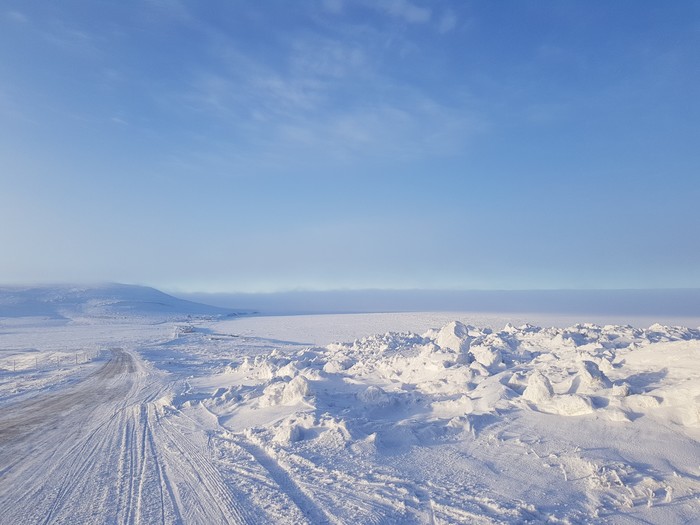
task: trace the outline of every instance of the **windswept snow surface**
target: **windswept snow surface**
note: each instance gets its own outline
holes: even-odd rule
[[[322,330],[312,330],[313,318],[264,318],[235,320],[86,316],[83,309],[76,319],[0,318],[0,523],[329,523],[333,524],[566,523],[690,523],[700,516],[700,329],[653,324],[645,328],[617,325],[575,324],[566,328],[500,325],[497,316],[413,314],[393,318],[398,331],[369,335],[392,320],[386,315],[318,316]]]

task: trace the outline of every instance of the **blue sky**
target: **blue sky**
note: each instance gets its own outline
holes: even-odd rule
[[[41,2],[8,0],[0,8],[0,275],[3,282],[112,281],[143,283],[178,291],[245,292],[303,289],[388,288],[497,289],[700,287],[700,100],[700,2],[511,1],[325,0],[275,1],[81,1]]]

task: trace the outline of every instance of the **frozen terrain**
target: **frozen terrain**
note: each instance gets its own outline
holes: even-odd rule
[[[224,312],[140,290],[107,288],[102,290],[2,291],[0,326],[0,523],[369,523],[691,523],[700,513],[700,329],[654,324],[577,324],[569,319],[448,313],[225,318]]]

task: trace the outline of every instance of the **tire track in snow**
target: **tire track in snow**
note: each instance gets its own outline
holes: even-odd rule
[[[0,429],[4,430],[0,443],[0,463],[4,463],[8,457],[20,457],[24,460],[10,465],[0,480],[0,516],[6,517],[17,515],[20,522],[41,523],[55,521],[54,517],[59,513],[80,479],[90,475],[91,463],[88,458],[93,458],[100,445],[96,438],[106,421],[101,409],[107,398],[117,392],[124,394],[121,374],[125,360],[118,354],[98,371],[66,391],[50,397],[34,398],[5,408],[0,421]]]
[[[156,417],[156,432],[154,436],[156,441],[163,439],[162,451],[167,458],[165,462],[170,475],[177,477],[178,482],[174,488],[175,496],[180,501],[186,499],[193,504],[187,511],[189,517],[196,521],[207,523],[213,522],[213,514],[217,514],[217,522],[229,524],[237,523],[255,525],[256,521],[255,517],[237,501],[229,489],[221,474],[215,467],[211,459],[182,432],[175,428],[173,423],[166,418]],[[207,497],[195,497],[201,494],[203,488]],[[206,442],[203,438],[203,448],[206,448]],[[208,503],[209,509],[204,505]]]
[[[137,465],[137,455],[134,444],[136,443],[135,437],[136,431],[133,419],[129,418],[127,421],[125,436],[129,436],[125,440],[125,444],[124,451],[127,458],[128,470],[128,476],[120,478],[119,482],[125,479],[128,480],[128,487],[124,494],[125,499],[125,503],[119,506],[126,512],[126,516],[120,521],[122,525],[126,525],[134,522],[131,518],[133,510],[133,504],[132,502],[135,490],[134,489],[137,478],[135,474]]]
[[[258,445],[242,436],[235,443],[245,450],[268,472],[271,477],[280,488],[294,503],[309,520],[309,522],[315,525],[340,523],[336,518],[329,514],[304,492],[302,488],[296,483],[288,472],[271,456]]]
[[[130,353],[114,349],[112,359],[97,372],[64,390],[5,407],[0,418],[0,523],[117,523],[126,525],[188,522],[246,524],[255,522],[236,500],[208,458],[183,435],[162,421],[158,413],[162,409],[153,401],[161,397],[169,385],[147,370]],[[183,500],[179,494],[187,491],[191,500]],[[197,507],[197,513],[189,513],[186,505]],[[163,447],[169,447],[178,453],[171,453]]]
[[[148,409],[142,405],[139,408],[139,418],[141,421],[140,438],[139,443],[141,463],[140,468],[137,498],[137,503],[134,509],[135,515],[140,523],[142,516],[146,515],[147,520],[154,504],[145,505],[148,486],[148,482],[155,472],[154,468],[157,463],[157,457],[150,454],[147,445],[147,437],[149,430],[147,415],[143,413]],[[164,516],[163,510],[164,502],[162,496],[162,487],[159,483],[154,491],[157,497],[151,499],[155,502],[156,506],[160,511],[160,517]]]

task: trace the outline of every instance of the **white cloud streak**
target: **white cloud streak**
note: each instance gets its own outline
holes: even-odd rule
[[[448,155],[461,151],[474,135],[483,131],[485,125],[465,100],[458,106],[445,104],[416,89],[399,85],[381,72],[381,65],[362,47],[352,41],[341,41],[306,35],[290,42],[286,68],[272,68],[239,52],[231,41],[225,48],[218,42],[220,56],[225,56],[228,66],[220,73],[201,72],[196,74],[190,91],[182,95],[190,110],[209,113],[212,118],[224,120],[233,128],[230,140],[238,144],[237,158],[240,162],[241,147],[250,157],[250,164],[265,150],[265,162],[271,166],[289,166],[290,159],[336,163],[371,158],[407,160],[434,155]],[[222,149],[231,149],[223,140]]]
[[[323,0],[322,5],[324,10],[330,13],[337,14],[341,13],[343,11],[344,5],[342,0]]]
[[[376,0],[367,4],[376,8],[390,15],[398,18],[410,23],[425,23],[431,20],[432,14],[431,9],[419,6],[407,0]]]
[[[28,17],[24,14],[20,12],[15,10],[10,11],[6,12],[6,18],[11,21],[17,23],[28,23]]]
[[[233,36],[199,18],[179,0],[149,0],[150,7],[169,15],[159,23],[187,23],[204,37],[206,57],[200,62],[183,63],[188,81],[174,85],[150,85],[147,90],[154,105],[170,118],[186,123],[194,116],[200,124],[191,130],[182,129],[182,137],[191,137],[187,148],[163,152],[164,165],[193,170],[200,166],[227,173],[241,173],[264,169],[276,171],[292,166],[354,164],[371,158],[407,160],[436,155],[450,155],[463,151],[475,134],[481,133],[487,126],[466,97],[448,101],[439,99],[416,86],[410,87],[386,72],[386,61],[403,54],[410,43],[400,32],[390,35],[368,24],[329,26],[317,31],[309,26],[302,31],[276,35],[280,46],[270,55],[249,51]],[[451,13],[447,22],[432,19],[432,11],[405,0],[388,0],[371,4],[374,8],[399,20],[415,24],[430,22],[452,25],[456,19]],[[90,45],[93,38],[60,24],[51,27],[69,42],[75,41]],[[111,123],[139,125],[130,115],[110,114]],[[107,69],[106,77],[118,75],[121,84],[140,83],[131,72],[128,78]],[[340,1],[321,5],[327,10],[343,10],[346,6]],[[411,47],[410,53],[421,52]]]
[[[444,34],[451,32],[456,26],[458,21],[457,17],[453,11],[447,10],[440,18],[438,24],[438,29],[439,33]]]

